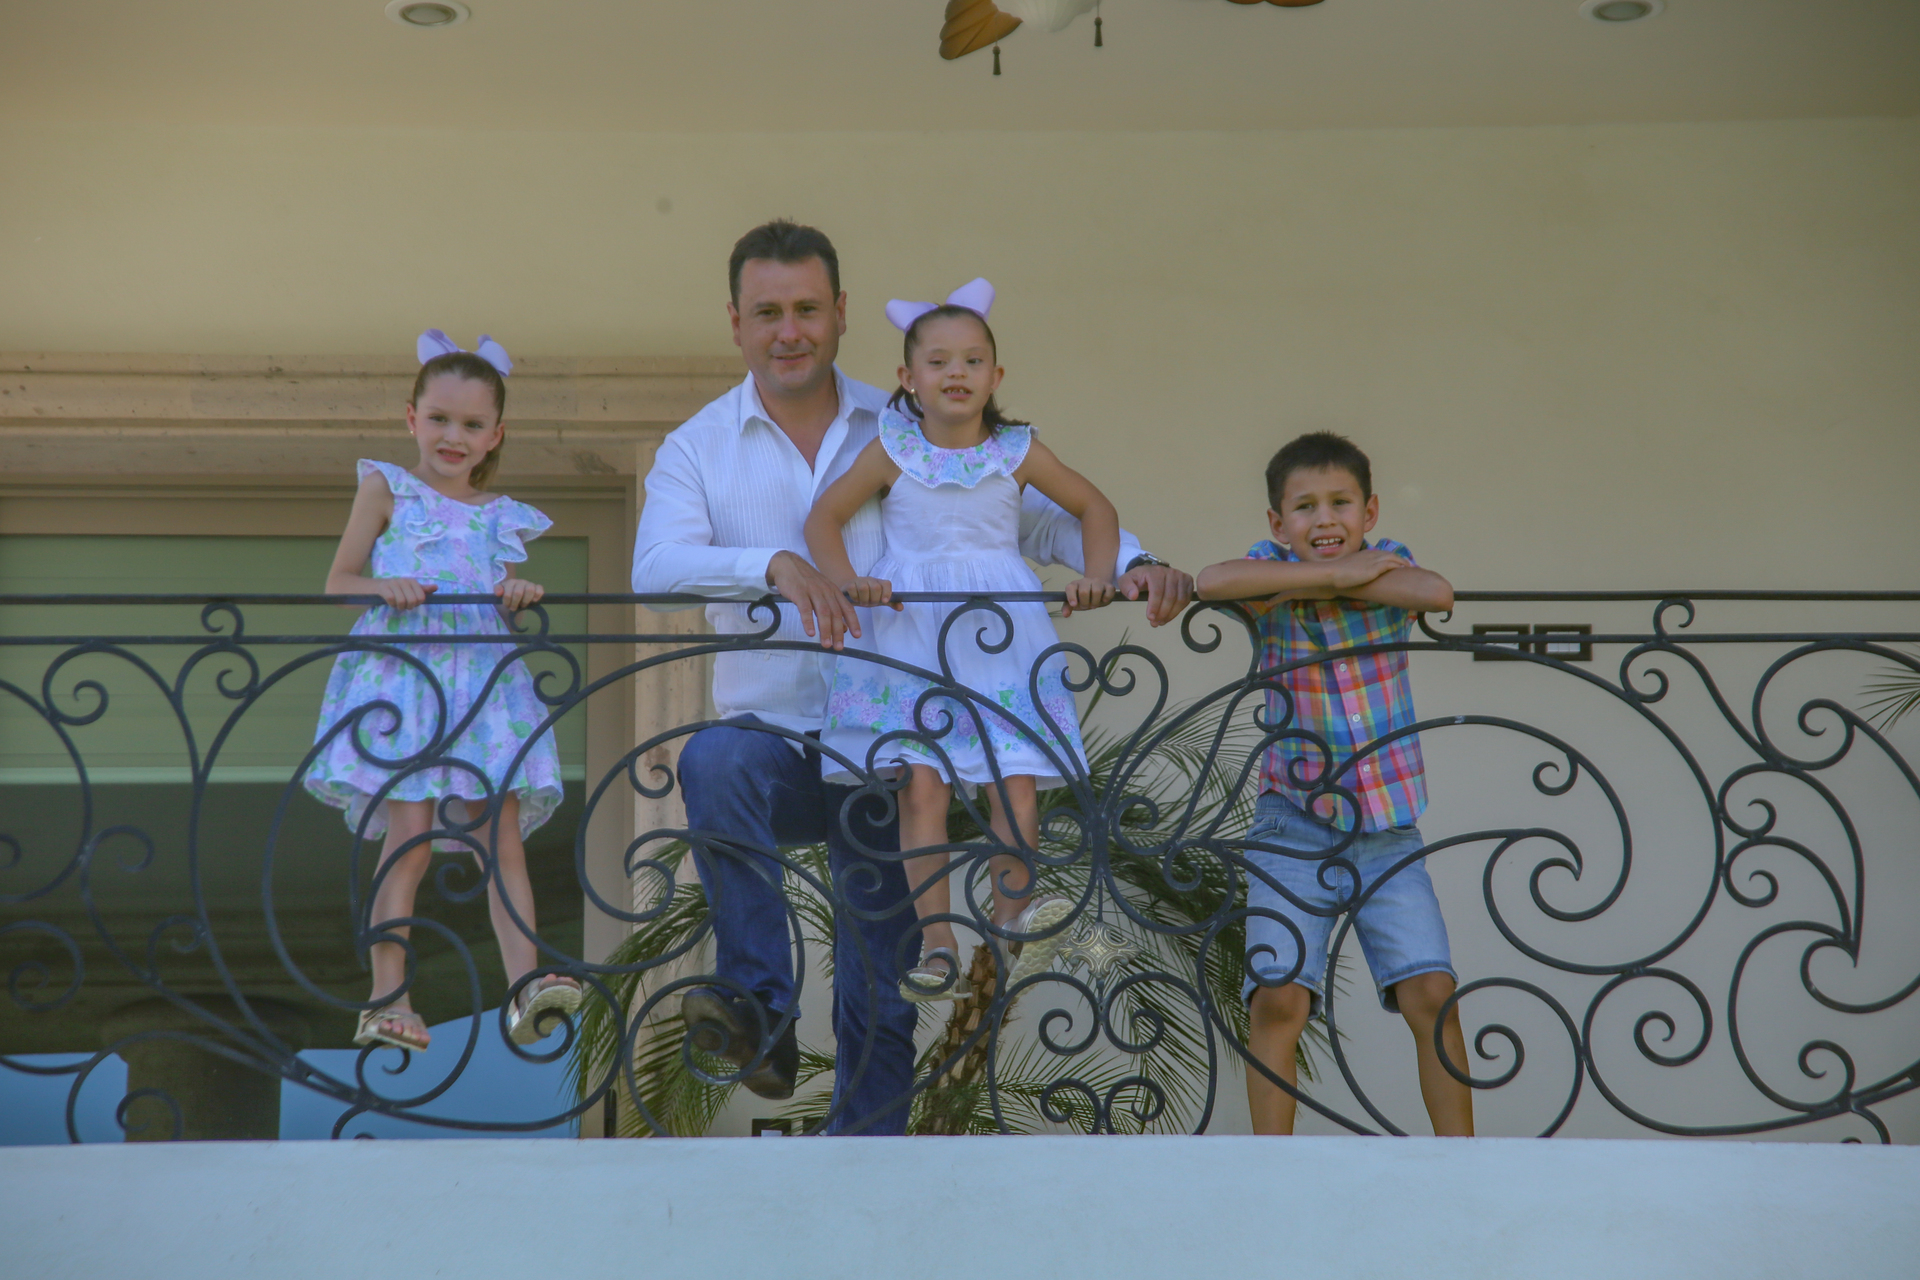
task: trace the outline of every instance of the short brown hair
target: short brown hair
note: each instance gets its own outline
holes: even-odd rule
[[[1265,472],[1271,510],[1280,510],[1287,478],[1296,471],[1335,468],[1346,470],[1358,481],[1364,499],[1372,496],[1370,462],[1366,454],[1350,440],[1333,432],[1322,431],[1304,434],[1287,443],[1271,459]]]
[[[463,350],[437,355],[421,365],[408,401],[414,407],[434,376],[449,375],[486,384],[491,392],[495,406],[497,420],[503,417],[506,398],[505,379],[494,366],[478,355]],[[469,482],[477,489],[484,490],[497,470],[505,437],[473,468]]]
[[[838,256],[833,244],[826,235],[815,228],[783,219],[776,219],[751,229],[736,242],[729,259],[730,300],[738,307],[741,273],[746,261],[764,259],[786,264],[798,263],[818,257],[825,266],[833,295],[837,298],[841,291]]]

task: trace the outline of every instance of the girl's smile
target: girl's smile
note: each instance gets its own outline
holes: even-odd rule
[[[504,429],[498,417],[491,389],[480,381],[449,375],[432,377],[415,404],[409,406],[406,421],[420,448],[420,462],[413,473],[451,497],[463,498],[475,491],[470,480],[473,469],[503,439]]]
[[[984,434],[981,420],[987,400],[999,386],[1005,371],[995,364],[995,353],[982,323],[969,316],[944,316],[924,321],[911,362],[898,370],[902,385],[912,392],[921,405],[925,430],[930,441],[943,447],[965,447],[979,443]]]

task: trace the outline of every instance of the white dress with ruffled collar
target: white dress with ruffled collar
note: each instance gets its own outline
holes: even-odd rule
[[[1046,606],[1039,602],[1012,602],[991,609],[954,603],[908,604],[900,613],[886,608],[860,610],[863,634],[837,660],[822,736],[825,780],[846,784],[860,780],[834,752],[867,769],[890,772],[899,762],[931,764],[945,779],[974,787],[992,781],[991,757],[1002,776],[1032,775],[1043,790],[1086,768],[1074,697],[1062,681],[1070,657],[1057,653],[1040,662],[1041,654],[1059,641]],[[880,505],[887,550],[868,572],[890,581],[895,592],[1039,592],[1043,585],[1019,552],[1020,484],[1013,478],[1034,438],[1031,426],[1007,426],[973,449],[947,450],[927,442],[914,419],[890,410],[880,416],[879,441],[902,472]],[[911,665],[967,690],[967,697],[937,696],[915,709],[930,681],[873,660],[875,656]],[[958,610],[943,642],[941,629]],[[894,732],[915,736],[881,741]]]

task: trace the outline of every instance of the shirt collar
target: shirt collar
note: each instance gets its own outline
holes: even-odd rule
[[[770,427],[778,428],[764,408],[753,375],[749,372],[742,386],[742,401],[738,426],[742,433],[751,422],[758,421]],[[859,412],[870,412],[853,393],[852,382],[835,364],[834,371],[838,407],[834,424],[849,423],[852,414]]]

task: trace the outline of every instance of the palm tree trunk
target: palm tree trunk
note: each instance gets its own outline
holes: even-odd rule
[[[984,1087],[984,1076],[992,1037],[982,1035],[966,1054],[925,1090],[911,1132],[923,1135],[961,1135],[972,1132]],[[976,1034],[991,1008],[995,993],[996,966],[992,948],[984,943],[975,947],[968,973],[971,995],[955,1002],[946,1028],[931,1057],[935,1063],[951,1060],[968,1038]]]

